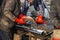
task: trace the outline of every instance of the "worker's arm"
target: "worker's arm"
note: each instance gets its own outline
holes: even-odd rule
[[[14,8],[15,4],[15,0],[6,0],[6,1],[3,11],[4,15],[8,18],[14,22],[16,17],[14,16],[12,12]]]

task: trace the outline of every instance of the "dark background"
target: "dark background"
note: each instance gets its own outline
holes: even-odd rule
[[[3,1],[4,0],[0,0],[0,7],[1,5]]]
[[[3,0],[0,0],[0,19],[1,17],[1,7]]]

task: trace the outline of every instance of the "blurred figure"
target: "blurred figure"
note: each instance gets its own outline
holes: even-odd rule
[[[51,9],[50,15],[50,19],[52,23],[55,27],[55,28],[59,28],[60,30],[60,0],[51,0],[51,7],[50,11]]]

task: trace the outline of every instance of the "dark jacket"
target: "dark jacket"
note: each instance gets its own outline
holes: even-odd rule
[[[14,24],[13,19],[15,19],[16,15],[17,17],[19,13],[18,2],[17,0],[4,0],[1,8],[2,8],[2,14],[1,12],[2,16],[0,18],[0,29],[4,31],[9,31],[9,28],[13,27]]]
[[[60,0],[52,0],[51,3],[51,7],[50,18],[51,21],[54,26],[60,26]]]

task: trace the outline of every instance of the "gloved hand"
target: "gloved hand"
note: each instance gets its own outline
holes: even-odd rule
[[[43,21],[43,16],[42,15],[38,15],[36,19],[36,22],[40,24],[41,24],[45,21]]]
[[[18,18],[16,18],[15,22],[20,24],[21,25],[22,25],[26,23],[25,18],[26,17],[22,14],[20,14]]]

